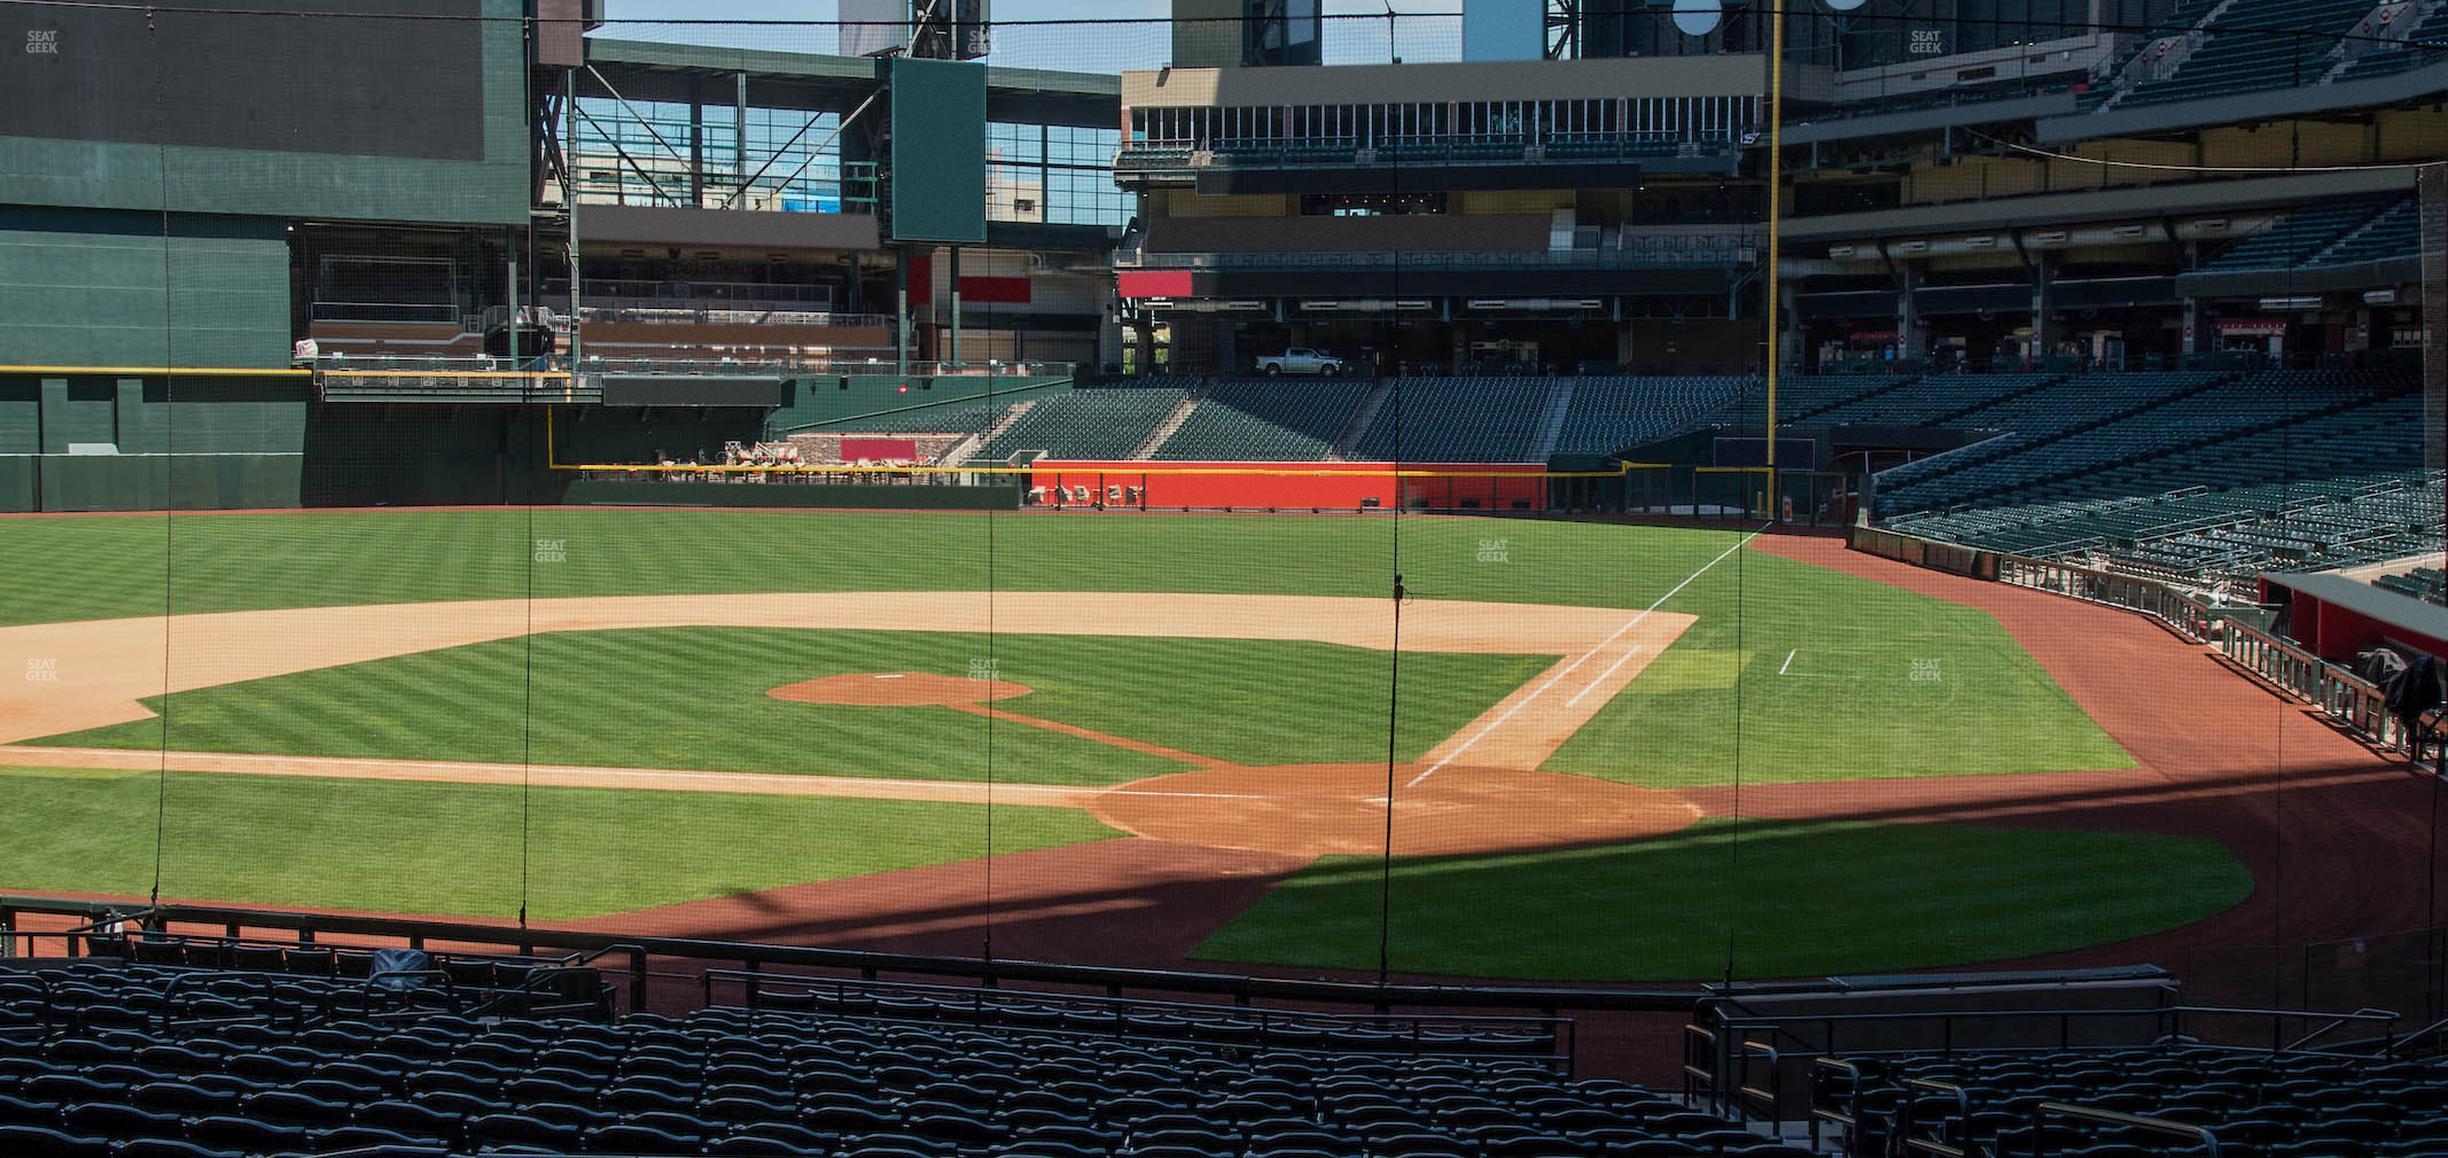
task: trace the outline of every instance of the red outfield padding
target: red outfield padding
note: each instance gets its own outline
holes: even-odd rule
[[[841,445],[840,457],[847,462],[870,461],[914,461],[919,459],[916,440],[908,438],[868,437],[843,437]]]
[[[1454,464],[1361,462],[1141,461],[1039,461],[1033,464],[1029,486],[1047,488],[1043,505],[1073,505],[1082,501],[1118,505],[1161,507],[1353,510],[1396,507],[1398,496],[1406,506],[1445,509],[1545,510],[1548,491],[1542,464]],[[1107,492],[1111,487],[1140,488],[1140,497],[1115,498]],[[1091,492],[1086,501],[1073,497],[1077,487]]]

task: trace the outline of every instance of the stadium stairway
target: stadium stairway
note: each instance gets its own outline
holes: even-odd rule
[[[1384,380],[1373,385],[1369,392],[1352,414],[1350,420],[1333,440],[1331,457],[1338,459],[1351,459],[1356,452],[1359,441],[1381,412],[1392,393],[1391,380]]]
[[[1157,450],[1179,430],[1202,401],[1201,393],[1195,390],[1185,393],[1181,400],[1127,457],[1134,459],[1146,459],[1155,457]]]
[[[962,465],[975,459],[985,447],[1006,433],[1032,411],[1042,400],[1030,400],[1018,403],[1006,409],[975,435],[952,448],[944,457],[944,464],[950,466]]]

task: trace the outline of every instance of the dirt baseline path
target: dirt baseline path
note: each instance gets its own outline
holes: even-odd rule
[[[31,747],[0,747],[0,761],[37,766],[566,787],[849,797],[1082,808],[1129,834],[1196,846],[1302,856],[1383,848],[1391,809],[1396,850],[1423,854],[1502,850],[1653,836],[1691,824],[1699,810],[1667,793],[1536,771],[1542,763],[1681,635],[1693,617],[1649,610],[1418,600],[1405,605],[1400,643],[1406,650],[1559,656],[1553,663],[1434,748],[1420,764],[1400,768],[1391,793],[1384,764],[1249,767],[1027,716],[995,702],[1025,703],[1025,686],[923,673],[886,672],[833,675],[772,689],[775,698],[822,703],[948,707],[1178,760],[1196,770],[1110,788],[892,778],[252,754]],[[55,680],[0,685],[0,744],[154,717],[142,698],[540,632],[702,626],[1316,641],[1385,650],[1395,643],[1393,610],[1385,599],[1160,593],[863,592],[487,601],[218,613],[0,628],[0,668],[47,659]]]

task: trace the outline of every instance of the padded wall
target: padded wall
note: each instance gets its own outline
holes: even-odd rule
[[[19,365],[145,367],[276,367],[288,364],[290,340],[288,251],[284,223],[261,218],[173,217],[165,241],[162,218],[154,214],[92,210],[0,208],[0,360]]]

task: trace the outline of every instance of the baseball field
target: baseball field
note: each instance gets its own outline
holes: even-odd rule
[[[856,945],[1109,961],[1563,980],[1689,980],[1931,968],[2070,954],[2193,926],[2248,902],[2258,870],[2232,833],[2165,800],[2234,762],[2119,722],[2129,702],[2222,696],[2260,712],[2240,676],[2185,666],[2182,688],[2135,660],[2147,637],[2082,638],[2113,613],[2058,600],[2067,618],[2013,628],[1977,601],[1826,540],[1704,529],[1484,518],[807,512],[535,508],[0,519],[0,788],[7,802],[0,891],[163,898],[565,924]]]

